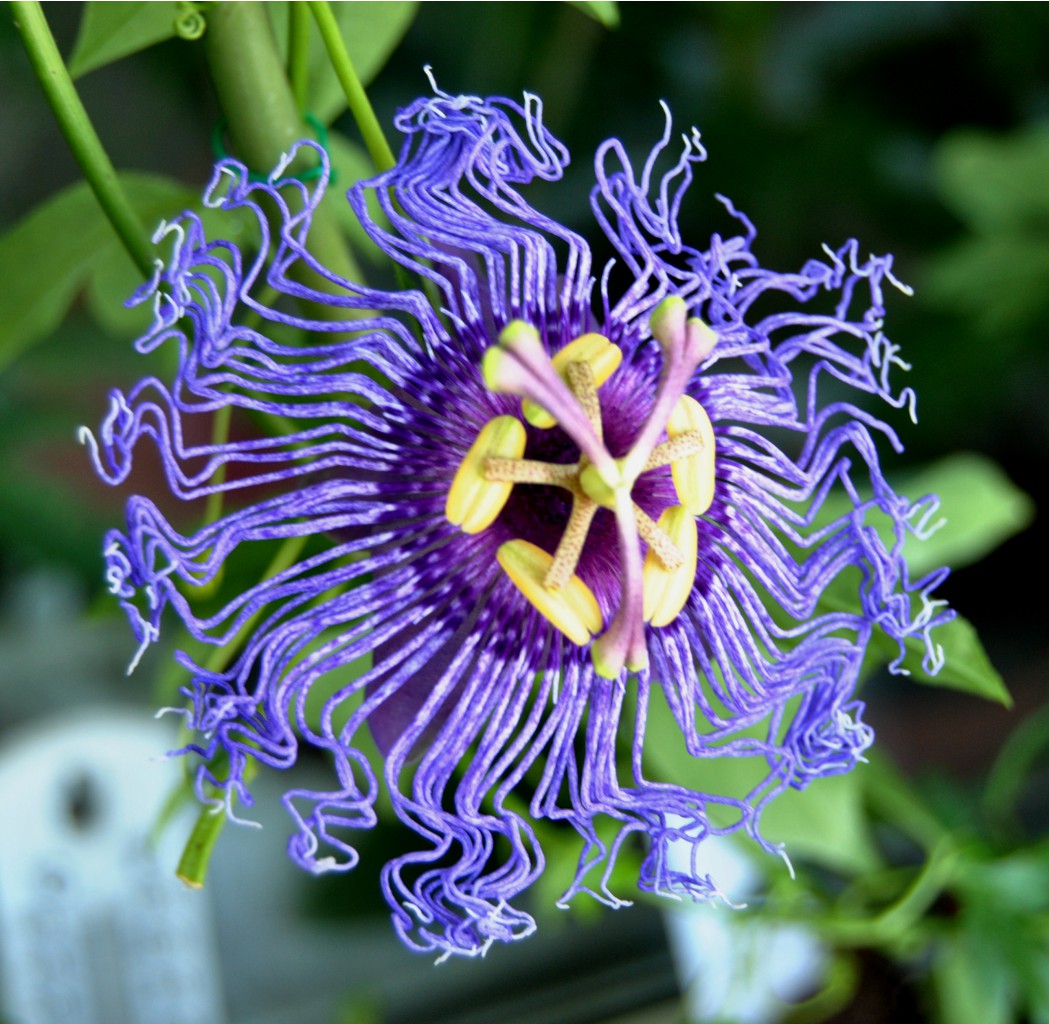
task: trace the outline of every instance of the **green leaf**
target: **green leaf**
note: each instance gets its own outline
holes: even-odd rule
[[[100,575],[100,539],[121,514],[122,499],[115,489],[103,487],[95,478],[86,453],[75,439],[75,429],[82,424],[96,425],[102,414],[102,396],[116,383],[158,372],[167,353],[143,357],[126,344],[114,344],[82,315],[70,317],[48,338],[48,343],[35,348],[0,375],[0,479],[7,484],[0,487],[0,549],[8,553],[11,568],[36,564],[60,565],[78,575],[86,588],[96,589]]]
[[[1030,776],[1035,766],[1049,746],[1049,705],[1044,705],[1033,713],[1026,716],[1012,731],[996,757],[987,780],[982,800],[988,820],[1003,822],[1014,816],[1018,799],[1031,782]]]
[[[939,144],[934,163],[934,173],[940,193],[951,208],[976,231],[987,234],[1013,230],[1029,225],[1045,226],[1049,217],[1049,128],[1040,125],[1012,135],[999,137],[982,132],[967,130],[952,134]]]
[[[784,792],[766,808],[761,817],[762,834],[771,842],[784,842],[789,855],[850,875],[863,874],[879,867],[880,859],[869,831],[863,804],[865,765],[860,765],[848,774],[818,779],[802,792],[792,789]]]
[[[949,457],[908,478],[904,486],[908,494],[934,493],[941,499],[939,514],[946,524],[925,540],[907,550],[908,562],[913,576],[919,577],[942,565],[956,569],[979,561],[1007,539],[1031,525],[1034,515],[1034,504],[1026,494],[1015,486],[995,462],[977,453],[960,453]]]
[[[937,954],[933,968],[933,977],[938,1006],[937,1018],[940,1024],[1008,1024],[1012,1021],[1010,981],[1007,967],[998,956],[989,956],[983,936],[964,932],[943,943]]]
[[[918,636],[908,637],[904,643],[904,656],[901,666],[914,681],[928,685],[959,690],[1011,707],[1012,699],[1001,675],[993,666],[972,624],[961,615],[932,631],[933,642],[943,648],[944,663],[938,673],[932,675],[922,666],[927,652],[924,640]],[[859,613],[858,583],[855,572],[847,572],[834,579],[820,597],[816,614],[836,612]],[[864,678],[876,668],[894,661],[900,656],[898,642],[876,629],[867,650],[863,674]]]
[[[937,628],[932,634],[934,642],[942,646],[945,658],[944,667],[935,675],[928,674],[921,664],[925,650],[924,643],[916,638],[909,638],[906,642],[907,653],[902,666],[908,670],[915,681],[928,685],[955,689],[1011,707],[1013,702],[1002,676],[992,665],[972,624],[963,617],[959,616],[945,625]]]
[[[100,251],[87,281],[86,300],[93,320],[113,337],[131,339],[143,335],[152,324],[154,313],[151,302],[129,308],[125,303],[142,283],[141,274],[128,258],[122,247],[115,245]],[[236,211],[205,207],[196,191],[172,181],[170,194],[159,197],[156,207],[142,210],[143,221],[151,228],[165,216],[170,217],[185,210],[191,210],[201,219],[206,238],[227,240],[239,245],[254,245],[255,239],[252,224]],[[162,250],[158,255],[165,257],[166,253]]]
[[[762,812],[761,831],[768,840],[787,843],[787,853],[848,874],[860,873],[878,866],[878,856],[864,822],[861,769],[856,772],[815,781],[805,791],[789,790],[782,793]],[[769,775],[769,764],[764,756],[740,757],[727,754],[713,758],[695,758],[688,752],[681,729],[668,706],[661,687],[655,685],[650,693],[644,760],[658,780],[742,800]],[[711,805],[711,815],[719,825],[727,825],[732,817],[719,818],[717,807]],[[753,735],[759,735],[768,725],[756,728]]]
[[[151,302],[129,308],[124,303],[142,283],[141,274],[120,247],[113,247],[100,255],[87,281],[86,300],[93,320],[109,334],[117,338],[134,338],[144,334],[152,322],[154,313]]]
[[[967,867],[963,883],[973,899],[978,898],[997,914],[1014,913],[1021,916],[1039,914],[1049,910],[1049,841],[1042,840],[1037,844],[1014,851],[990,861],[975,861]]]
[[[53,331],[62,320],[73,300],[100,266],[110,259],[119,259],[132,265],[86,182],[81,182],[53,196],[0,237],[0,265],[6,269],[0,277],[0,368]],[[184,209],[193,198],[193,192],[172,179],[136,174],[120,175],[131,204],[147,225]],[[134,281],[141,283],[141,275],[135,275]]]
[[[570,0],[571,4],[609,29],[615,29],[619,27],[620,19],[617,3],[613,0]]]
[[[995,963],[1007,973],[1013,1003],[1026,1004],[1030,1019],[1044,1021],[1049,1013],[1049,965],[1045,953],[1049,937],[1045,913],[1049,903],[1049,844],[1043,841],[1035,845],[994,859],[970,861],[958,884],[963,908],[961,919],[969,944],[979,948],[981,956]],[[1016,1008],[1008,1019],[1028,1018]]]
[[[69,63],[70,74],[77,77],[170,38],[178,33],[177,22],[181,13],[180,4],[167,0],[151,0],[151,2],[90,2],[86,4],[80,30]]]
[[[905,478],[899,489],[913,497],[926,493],[937,494],[942,502],[937,516],[946,522],[924,540],[908,536],[904,551],[912,579],[917,580],[942,565],[956,569],[980,560],[1003,541],[1028,526],[1033,519],[1034,505],[1025,493],[1017,489],[994,462],[974,453],[959,453]],[[933,641],[942,646],[946,661],[939,673],[933,676],[922,667],[926,647],[920,637],[908,638],[903,666],[918,683],[955,689],[1011,706],[1012,700],[1000,674],[991,663],[971,623],[960,617],[933,632]],[[854,572],[838,575],[820,597],[819,612],[857,612],[859,579]],[[870,665],[885,664],[898,658],[898,644],[876,631],[867,654]],[[830,522],[847,513],[853,504],[847,496],[834,494],[823,505],[820,522]],[[887,547],[896,542],[888,518],[871,513],[867,523],[877,529]]]
[[[420,5],[414,0],[389,0],[385,2],[362,1],[352,3],[333,3],[331,7],[361,82],[366,85],[373,80],[408,30]],[[345,97],[315,26],[311,27],[307,112],[329,125],[346,109]],[[282,57],[286,62],[288,37],[288,4],[271,3],[267,5]]]
[[[1049,230],[1038,234],[1028,231],[1023,233],[1005,233],[968,238],[939,255],[927,266],[922,282],[922,290],[935,304],[968,320],[982,343],[993,338],[996,366],[1023,347],[1026,333],[1038,330],[1049,311],[1049,293],[1045,287],[1049,272]]]
[[[1043,844],[995,859],[969,858],[964,862],[953,887],[962,909],[940,946],[933,969],[943,1024],[1028,1020],[1044,1022],[1049,1014],[1049,963],[1045,955],[1049,934],[1044,911],[1049,903],[1049,845]]]
[[[938,189],[947,204],[969,227],[972,233],[930,262],[925,275],[924,291],[933,302],[971,321],[971,333],[985,344],[993,339],[993,353],[1000,363],[1021,348],[1040,353],[1040,327],[1049,311],[1045,281],[1049,271],[1049,128],[1043,125],[1001,137],[973,131],[958,132],[940,142],[933,167]]]
[[[942,566],[957,569],[980,560],[1010,537],[1026,528],[1033,521],[1034,505],[1030,498],[1013,484],[996,463],[977,453],[958,453],[903,478],[896,489],[914,499],[925,494],[939,495],[941,505],[934,519],[944,519],[944,524],[924,540],[907,538],[905,554],[912,578],[917,579]],[[824,503],[820,522],[830,522],[848,513],[853,504],[846,494],[833,493]],[[885,544],[890,547],[896,542],[888,519],[871,513],[870,524],[876,527]]]

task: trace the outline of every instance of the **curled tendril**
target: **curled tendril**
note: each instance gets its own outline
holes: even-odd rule
[[[180,38],[190,41],[198,40],[203,36],[207,26],[205,16],[197,4],[181,0],[176,5],[178,13],[174,22],[174,31]]]

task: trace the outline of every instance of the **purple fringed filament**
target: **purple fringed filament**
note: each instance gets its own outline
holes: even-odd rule
[[[336,278],[310,256],[307,233],[327,180],[307,185],[277,170],[268,182],[253,182],[238,162],[222,161],[206,194],[207,205],[246,216],[260,235],[256,256],[208,238],[193,213],[174,222],[171,259],[138,300],[155,299],[156,322],[137,347],[178,346],[178,372],[171,387],[151,377],[113,400],[97,437],[88,434],[98,471],[112,484],[126,479],[137,442],[151,436],[178,498],[240,493],[221,518],[184,537],[146,496],[129,499],[126,530],[105,539],[109,585],[127,610],[142,650],[158,636],[163,610],[171,608],[198,643],[232,647],[228,667],[212,671],[183,654],[193,754],[228,759],[228,778],[217,782],[202,762],[198,782],[248,802],[247,761],[288,768],[305,745],[327,753],[334,774],[327,790],[286,792],[293,860],[314,873],[354,866],[353,830],[372,828],[380,786],[419,844],[385,866],[382,883],[398,933],[412,948],[471,954],[530,933],[534,921],[514,903],[544,869],[533,821],[555,818],[576,828],[584,847],[567,899],[582,889],[615,904],[606,882],[618,848],[634,832],[645,836],[644,889],[716,897],[716,879],[670,868],[667,844],[737,831],[778,853],[759,831],[760,809],[780,791],[851,769],[872,740],[853,690],[871,630],[924,640],[929,668],[939,657],[929,631],[951,615],[929,597],[943,573],[911,583],[901,553],[904,538],[920,533],[935,502],[910,503],[892,491],[880,471],[875,439],[900,447],[894,432],[864,409],[875,398],[899,409],[912,399],[888,389],[897,350],[882,333],[883,285],[895,285],[888,258],[861,259],[853,242],[786,275],[759,266],[749,222],[722,200],[738,233],[693,249],[679,237],[677,211],[703,152],[695,132],[665,175],[655,171],[670,142],[670,127],[637,175],[616,139],[599,148],[591,209],[619,259],[595,277],[588,243],[528,204],[518,187],[561,177],[569,154],[542,125],[540,103],[439,95],[408,107],[396,121],[406,140],[396,167],[349,190],[349,201],[374,243],[421,285],[391,292]],[[642,758],[652,699],[671,712],[694,758],[747,757],[761,769],[749,793],[696,792],[683,780],[649,781]],[[192,599],[243,546],[291,538],[307,540],[301,558],[204,617]],[[276,435],[191,445],[183,426],[226,406],[282,425]],[[828,588],[853,579],[854,611],[819,603]],[[327,276],[336,294],[320,294],[295,281],[299,264]],[[836,520],[821,511],[832,486],[845,489],[853,508]],[[346,310],[343,320],[310,320],[312,302]],[[366,726],[382,757],[373,765],[361,750]]]

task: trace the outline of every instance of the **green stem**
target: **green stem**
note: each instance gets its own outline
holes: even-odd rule
[[[223,809],[209,806],[204,808],[200,812],[185,846],[176,869],[176,876],[192,889],[199,889],[203,887],[211,855],[220,833],[228,818]]]
[[[860,972],[856,957],[850,953],[842,953],[834,957],[823,979],[821,989],[816,995],[797,1003],[792,1003],[785,1018],[786,1024],[822,1024],[835,1014],[845,1009],[854,999],[860,979]]]
[[[237,156],[256,172],[266,174],[304,134],[304,128],[279,55],[264,4],[249,2],[219,2],[210,5],[207,14],[208,25],[204,40],[206,57],[221,107],[227,119],[229,135]]]
[[[356,122],[374,165],[380,173],[395,167],[396,159],[388,143],[354,66],[335,18],[326,0],[309,0],[309,7],[316,21],[333,67],[343,89],[350,111]],[[414,281],[400,263],[393,261],[395,273],[399,286],[403,289],[419,288],[427,294],[436,309],[442,307],[435,289],[430,280]]]
[[[185,762],[183,762],[183,778],[170,790],[154,820],[149,833],[149,841],[154,847],[159,843],[166,829],[175,817],[189,802],[194,796],[193,780],[185,771]]]
[[[117,174],[96,133],[59,52],[39,3],[28,0],[11,0],[10,6],[29,58],[50,106],[79,166],[104,212],[131,258],[146,279],[154,274],[154,250],[149,237],[122,189]]]
[[[288,76],[297,109],[302,115],[306,111],[308,87],[310,27],[311,23],[310,13],[303,3],[289,3],[288,8]]]
[[[203,887],[212,852],[228,817],[225,806],[208,805],[201,808],[196,821],[182,852],[176,871],[176,876],[192,889],[199,889]],[[257,773],[257,762],[250,759],[245,763],[242,773],[242,781],[249,785]],[[212,771],[218,771],[224,765],[228,779],[229,765],[225,755],[220,755],[219,759],[212,762]],[[187,779],[185,788],[192,793],[192,782]]]
[[[1037,711],[1015,729],[1004,744],[993,765],[986,784],[982,802],[986,815],[997,823],[1015,825],[1015,814],[1016,804],[1030,773],[1038,758],[1049,745],[1049,705]]]
[[[958,862],[958,853],[949,837],[945,837],[933,850],[919,873],[908,888],[895,903],[873,918],[833,919],[819,924],[820,933],[839,946],[866,947],[889,946],[905,938],[913,931],[925,912],[954,877]]]
[[[313,14],[328,52],[331,62],[345,94],[349,108],[357,124],[370,155],[378,171],[382,172],[393,167],[396,161],[357,73],[329,4],[323,0],[310,0],[309,7]]]

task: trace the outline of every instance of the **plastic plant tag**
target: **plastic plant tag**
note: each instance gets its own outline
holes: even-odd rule
[[[693,1024],[731,1020],[740,1024],[773,1024],[786,1018],[794,1002],[820,990],[830,960],[826,950],[812,932],[795,924],[775,923],[740,911],[748,899],[762,897],[762,875],[732,839],[712,835],[702,842],[696,866],[692,864],[691,844],[679,841],[671,847],[670,856],[677,870],[707,872],[721,879],[723,899],[731,905],[682,902],[680,908],[666,911],[667,929],[686,1008],[686,1019]]]
[[[155,848],[149,838],[159,810],[181,776],[178,762],[157,756],[175,744],[168,725],[119,709],[83,714],[34,727],[6,742],[0,763],[0,1018],[27,1024],[197,1024],[224,1019],[206,894],[187,890],[172,874],[178,853],[166,850],[167,838],[178,847],[178,828]]]

